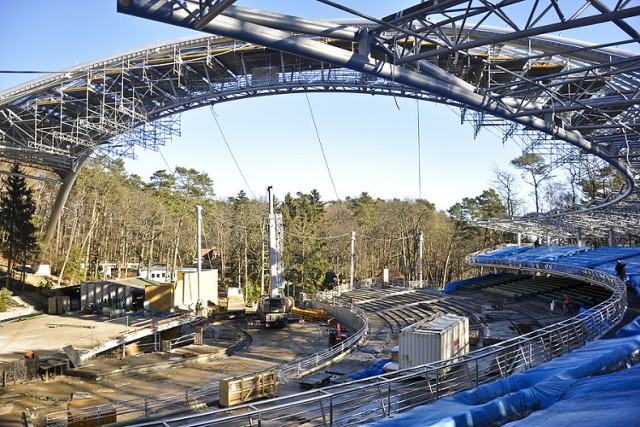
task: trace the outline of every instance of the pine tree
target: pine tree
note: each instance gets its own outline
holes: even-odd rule
[[[4,190],[0,196],[0,229],[4,237],[1,242],[1,249],[8,262],[7,268],[6,285],[10,287],[10,273],[15,260],[20,260],[23,266],[34,253],[37,247],[37,242],[35,234],[36,228],[33,222],[35,207],[32,190],[28,187],[22,171],[17,163],[11,168],[11,173],[3,181]]]

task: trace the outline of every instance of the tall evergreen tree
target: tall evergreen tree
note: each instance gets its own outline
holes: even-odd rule
[[[330,269],[330,265],[325,256],[326,246],[326,241],[322,239],[324,220],[324,204],[317,189],[308,194],[298,192],[295,198],[288,192],[281,207],[285,231],[285,277],[290,285],[310,293],[315,292],[323,282],[326,272]]]
[[[10,287],[10,275],[13,264],[16,259],[24,265],[34,253],[37,247],[37,240],[35,234],[36,228],[33,222],[33,218],[35,211],[35,204],[33,200],[33,192],[27,185],[26,180],[23,176],[23,172],[17,163],[12,166],[11,173],[3,181],[3,186],[5,190],[0,197],[0,228],[4,236],[2,240],[2,252],[8,262],[7,268],[6,285]]]

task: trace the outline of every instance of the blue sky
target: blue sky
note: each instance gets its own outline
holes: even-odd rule
[[[457,112],[443,105],[421,103],[418,121],[416,101],[382,96],[335,94],[309,94],[309,100],[339,198],[354,197],[365,191],[375,197],[408,199],[424,198],[436,204],[439,209],[446,209],[464,197],[475,197],[489,187],[493,168],[510,169],[509,161],[522,153],[515,143],[502,144],[501,138],[483,129],[475,140],[470,124],[461,125]],[[246,186],[231,157],[209,107],[182,114],[182,133],[158,153],[137,149],[137,161],[126,161],[126,169],[147,181],[154,171],[182,166],[208,173],[213,180],[216,196],[222,198],[236,195],[241,190],[264,198],[267,186],[272,185],[279,198],[287,192],[318,190],[325,201],[336,197],[320,148],[305,95],[280,95],[224,103],[214,106],[218,121],[250,187]],[[4,3],[0,21],[0,70],[54,71],[123,51],[192,34],[192,31],[116,13],[116,0],[30,0]],[[262,8],[312,18],[344,17],[340,12],[313,1],[239,1],[237,5]],[[415,1],[373,2],[351,1],[346,4],[378,17],[411,5]],[[0,91],[42,75],[28,74],[0,74]],[[421,138],[421,186],[419,182],[418,140],[417,133],[419,121]],[[525,193],[529,190],[523,183],[521,190]]]

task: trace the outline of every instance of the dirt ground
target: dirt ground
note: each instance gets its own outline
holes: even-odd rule
[[[229,356],[224,354],[227,347],[234,345],[236,341],[205,342],[205,346],[190,346],[175,350],[170,359],[177,359],[186,352],[191,357],[205,356],[215,359],[189,366],[176,365],[167,368],[168,356],[144,355],[122,359],[118,355],[100,357],[88,360],[83,369],[106,373],[127,367],[136,367],[152,365],[163,366],[148,373],[104,378],[97,381],[68,376],[59,376],[48,382],[40,380],[15,385],[9,384],[0,390],[0,426],[5,427],[23,426],[23,414],[36,427],[45,425],[46,414],[66,410],[67,403],[75,397],[105,398],[112,402],[136,399],[184,390],[188,387],[196,387],[217,382],[221,379],[257,372],[322,350],[327,347],[327,331],[318,325],[308,322],[303,324],[293,323],[286,328],[273,330],[251,329],[247,331],[252,337],[251,343],[245,348]]]
[[[103,378],[96,380],[64,375],[59,375],[46,382],[40,379],[0,387],[0,427],[25,426],[23,417],[35,427],[44,426],[47,414],[66,410],[68,402],[75,398],[105,398],[112,402],[119,402],[157,396],[215,383],[222,379],[258,372],[324,350],[328,345],[327,329],[309,322],[303,324],[291,323],[286,329],[246,329],[246,323],[240,321],[239,326],[244,328],[251,338],[245,346],[231,355],[226,354],[227,348],[237,344],[238,340],[205,339],[204,346],[188,346],[168,354],[146,354],[122,359],[118,352],[111,356],[102,356],[87,360],[82,369],[90,374],[103,373]],[[37,288],[41,278],[27,273],[25,285],[14,281],[13,286],[15,300],[36,309],[28,315],[31,320],[12,325],[0,322],[0,360],[15,360],[28,351],[35,351],[41,361],[51,357],[65,358],[62,347],[72,342],[76,349],[89,348],[102,338],[98,335],[104,329],[104,334],[114,334],[103,326],[80,330],[75,322],[86,322],[87,326],[102,320],[84,316],[80,319],[47,317],[39,314],[45,311],[49,291]],[[122,370],[150,366],[146,373],[122,374]],[[181,354],[187,354],[186,363],[180,361]],[[82,335],[80,338],[69,336],[70,332]],[[65,326],[52,327],[56,322]],[[12,307],[23,311],[24,307]],[[107,375],[119,371],[118,375]],[[218,321],[213,326],[222,324]],[[0,266],[0,277],[3,272]],[[55,287],[56,279],[52,278]]]

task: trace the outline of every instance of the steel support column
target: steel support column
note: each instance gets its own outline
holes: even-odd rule
[[[52,238],[62,214],[62,212],[74,183],[79,173],[82,166],[90,156],[92,152],[90,151],[83,156],[78,158],[74,168],[65,176],[56,196],[45,231],[42,243],[44,247],[48,246]]]

